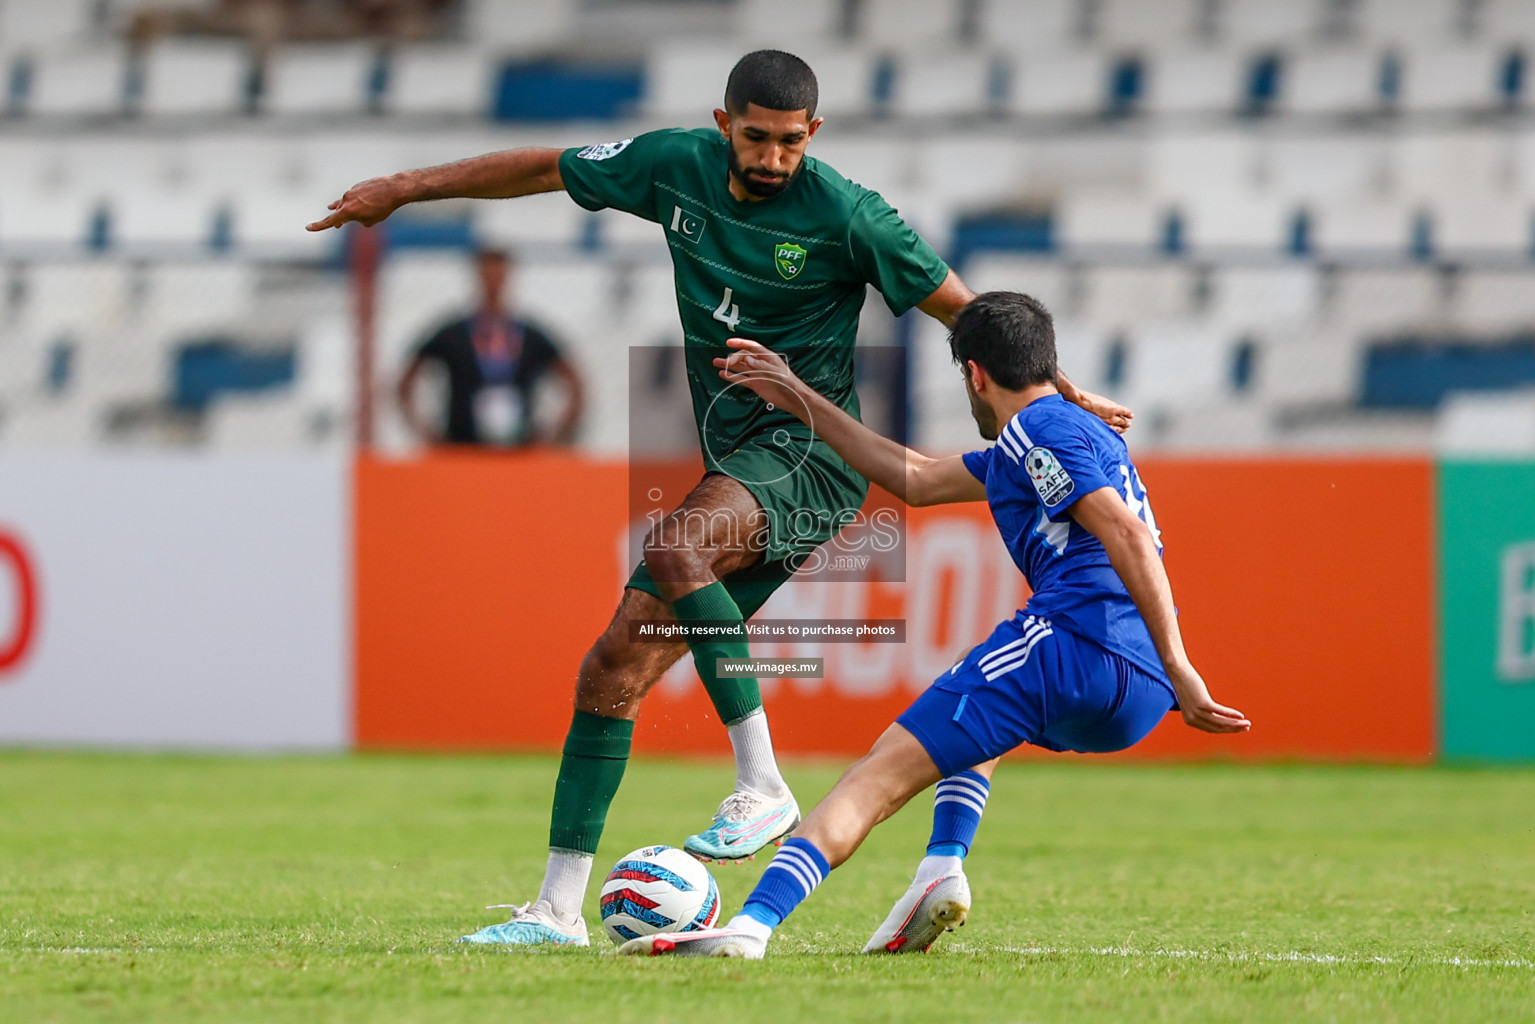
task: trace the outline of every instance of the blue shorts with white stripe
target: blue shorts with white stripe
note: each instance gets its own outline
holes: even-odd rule
[[[1039,617],[1021,613],[996,627],[991,636],[941,677],[896,720],[920,741],[945,777],[1029,743],[1052,751],[1109,752],[1128,748],[1143,739],[1177,704],[1169,684],[1101,646]]]

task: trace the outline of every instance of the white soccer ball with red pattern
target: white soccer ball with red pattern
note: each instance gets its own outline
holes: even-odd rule
[[[655,933],[690,931],[713,927],[719,918],[720,898],[715,879],[705,866],[681,850],[667,846],[651,846],[634,851],[621,859],[607,877],[602,887],[600,905],[604,929],[615,944]]]

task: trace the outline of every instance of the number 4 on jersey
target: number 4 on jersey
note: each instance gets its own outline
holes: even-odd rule
[[[713,318],[726,324],[733,332],[741,319],[738,305],[732,302],[733,288],[726,287],[720,304],[712,313]]]

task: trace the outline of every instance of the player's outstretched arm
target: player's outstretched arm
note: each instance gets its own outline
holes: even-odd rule
[[[795,377],[782,357],[754,341],[734,337],[726,343],[738,351],[713,361],[723,379],[749,388],[762,399],[798,417],[859,473],[912,506],[985,500],[985,487],[965,467],[961,456],[932,459],[876,433]]]
[[[1113,488],[1105,486],[1078,499],[1069,511],[1076,522],[1100,540],[1147,626],[1167,674],[1174,687],[1185,723],[1199,730],[1216,733],[1244,732],[1250,729],[1250,722],[1237,710],[1216,703],[1209,694],[1208,688],[1187,657],[1177,622],[1170,584],[1150,531]]]
[[[321,231],[355,221],[369,227],[385,219],[398,208],[413,202],[452,198],[508,198],[563,189],[564,185],[559,168],[560,149],[523,148],[492,153],[440,166],[405,171],[364,181],[347,190],[342,197],[329,205],[330,215],[307,225],[308,231]]]

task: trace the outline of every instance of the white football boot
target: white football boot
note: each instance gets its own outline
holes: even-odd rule
[[[914,882],[896,904],[864,948],[863,953],[900,953],[925,952],[944,931],[964,925],[971,906],[971,894],[965,874],[960,870],[927,882]]]
[[[766,938],[743,930],[724,928],[690,932],[659,933],[630,940],[619,947],[618,953],[624,955],[660,956],[664,955],[763,959],[766,948]]]

